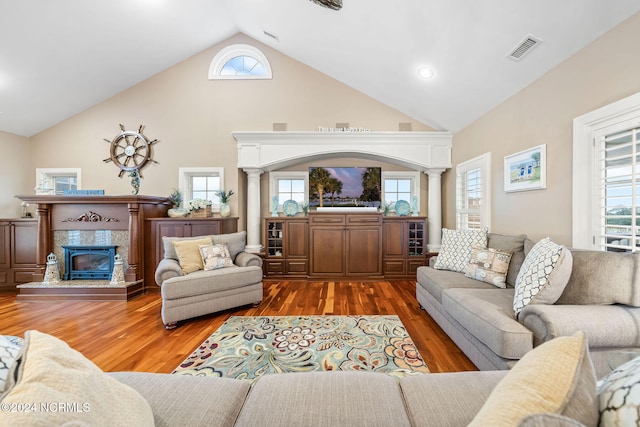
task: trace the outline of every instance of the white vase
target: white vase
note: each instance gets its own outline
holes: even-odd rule
[[[231,209],[229,205],[225,203],[222,203],[220,206],[220,210],[219,212],[221,217],[226,217],[230,216],[231,212]]]
[[[184,208],[172,208],[167,211],[167,215],[170,217],[176,218],[181,217],[185,217],[189,214],[189,210]]]

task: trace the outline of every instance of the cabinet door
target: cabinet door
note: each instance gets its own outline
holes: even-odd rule
[[[305,258],[308,256],[309,228],[307,222],[296,222],[290,221],[287,225],[285,252],[285,257],[296,258]]]
[[[341,229],[319,228],[312,228],[310,237],[311,245],[311,274],[322,275],[337,275],[342,276],[345,272],[344,258],[345,252],[345,241],[344,243],[345,230]]]
[[[405,238],[404,221],[397,221],[385,221],[383,224],[383,256],[388,257],[403,257],[405,253]]]
[[[220,223],[217,221],[196,221],[190,222],[190,236],[196,236],[215,235],[220,234]]]
[[[15,268],[35,268],[37,264],[37,259],[36,255],[37,249],[37,223],[33,222],[20,222],[12,224],[12,235],[11,242],[12,246],[11,251],[11,266]]]
[[[0,222],[0,268],[10,268],[10,237],[11,233],[10,228],[11,228],[10,223],[6,222]]]
[[[378,227],[374,228],[355,228],[347,230],[347,275],[381,275],[382,271],[381,264],[382,260],[381,253],[381,229]]]

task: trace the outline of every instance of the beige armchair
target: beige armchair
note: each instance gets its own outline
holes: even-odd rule
[[[166,329],[176,328],[179,321],[236,307],[252,304],[256,305],[260,303],[263,297],[262,270],[262,259],[258,256],[244,251],[246,243],[246,231],[235,233],[184,238],[172,237],[163,237],[164,257],[156,268],[155,281],[161,287],[162,303],[161,317]],[[188,261],[185,256],[179,257],[187,250],[198,250],[203,240],[213,245],[226,244],[228,248],[233,265],[210,270],[198,269],[193,271],[195,267],[191,266],[185,269]]]

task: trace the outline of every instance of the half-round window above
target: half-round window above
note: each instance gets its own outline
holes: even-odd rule
[[[272,79],[271,67],[265,55],[258,49],[250,45],[238,44],[229,46],[221,50],[213,59],[209,68],[209,79]]]

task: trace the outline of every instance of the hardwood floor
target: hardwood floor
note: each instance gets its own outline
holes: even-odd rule
[[[169,373],[228,318],[233,315],[253,316],[260,315],[367,315],[398,314],[430,370],[436,372],[477,370],[474,366],[431,318],[419,305],[415,298],[415,281],[378,281],[374,282],[342,281],[331,282],[317,281],[282,281],[266,280],[264,298],[258,308],[245,307],[181,322],[176,329],[166,330],[160,319],[161,300],[159,293],[149,293],[124,302],[15,302],[15,294],[0,294],[0,334],[23,336],[26,330],[35,329],[58,337],[90,359],[104,371],[140,371]]]

